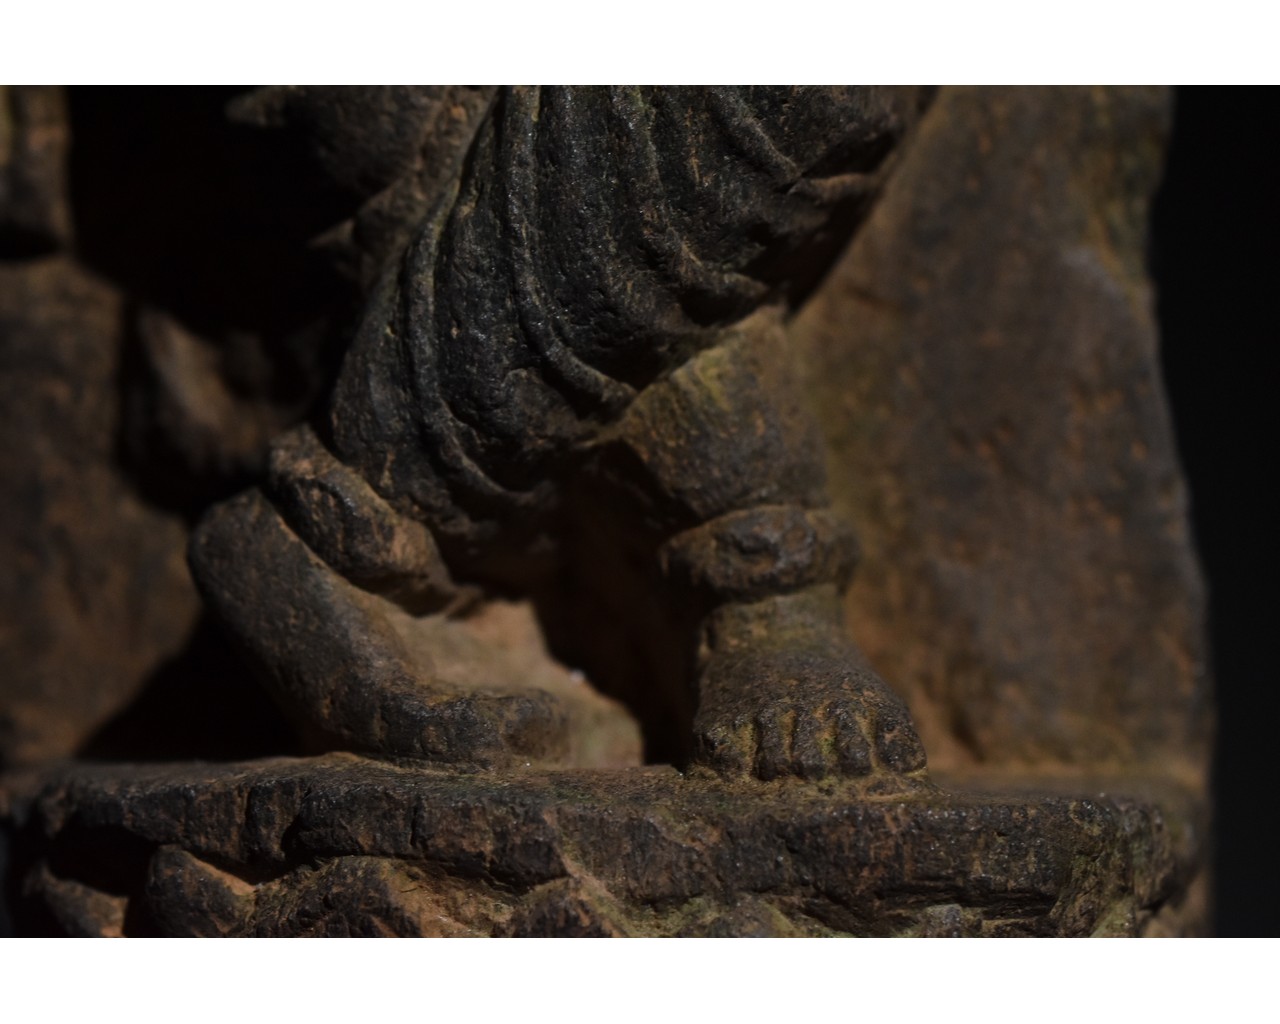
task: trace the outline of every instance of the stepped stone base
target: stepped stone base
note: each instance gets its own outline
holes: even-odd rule
[[[391,764],[338,754],[308,759],[276,759],[235,764],[65,765],[0,778],[0,816],[6,833],[9,927],[18,934],[126,935],[691,936],[863,935],[999,936],[1185,934],[1204,928],[1207,907],[1197,870],[1203,858],[1193,799],[1168,784],[1023,780],[1020,788],[993,776],[927,783],[733,783],[665,768],[553,772],[535,769],[471,772]]]

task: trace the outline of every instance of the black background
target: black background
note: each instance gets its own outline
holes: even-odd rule
[[[1280,242],[1280,161],[1275,138],[1280,125],[1280,89],[1199,88],[1178,90],[1169,162],[1154,210],[1150,255],[1157,286],[1164,366],[1183,465],[1191,488],[1194,531],[1210,591],[1210,639],[1217,686],[1218,730],[1214,775],[1215,801],[1216,933],[1223,936],[1270,936],[1280,933],[1280,886],[1276,885],[1271,830],[1278,803],[1276,757],[1280,742],[1276,671],[1269,656],[1276,605],[1276,522],[1274,423],[1280,400],[1280,378],[1275,371],[1277,246]]]

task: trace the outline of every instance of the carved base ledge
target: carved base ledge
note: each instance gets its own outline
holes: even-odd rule
[[[726,783],[714,777],[682,776],[670,768],[559,772],[525,769],[473,773],[390,764],[337,754],[311,759],[277,759],[236,764],[68,765],[10,774],[0,779],[0,814],[8,850],[5,881],[12,928],[19,934],[125,935],[700,936],[862,935],[1009,936],[1179,934],[1203,929],[1207,907],[1197,870],[1203,858],[1194,801],[1172,786],[1039,781],[1032,793],[992,776],[888,791],[883,784]]]

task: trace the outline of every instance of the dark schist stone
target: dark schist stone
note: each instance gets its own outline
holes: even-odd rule
[[[1198,871],[1202,830],[1191,798],[1167,782],[1023,779],[986,775],[946,781],[946,789],[923,782],[739,783],[657,767],[611,771],[512,769],[467,773],[335,754],[311,759],[275,759],[234,764],[68,765],[11,773],[0,780],[0,810],[10,846],[7,885],[12,928],[20,934],[127,935],[368,935],[1011,936],[1175,934],[1200,928],[1205,907]]]

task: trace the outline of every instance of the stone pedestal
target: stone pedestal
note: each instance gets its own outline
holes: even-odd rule
[[[1204,898],[1195,877],[1204,835],[1186,796],[1165,782],[969,777],[935,785],[740,783],[663,768],[553,772],[531,769],[468,773],[333,756],[220,764],[65,766],[5,778],[12,883],[23,895],[17,929],[24,933],[109,935],[712,936],[1062,936],[1178,934],[1203,928]]]

